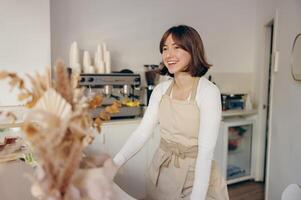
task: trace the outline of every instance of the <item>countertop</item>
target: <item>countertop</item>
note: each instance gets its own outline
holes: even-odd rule
[[[254,109],[252,110],[232,110],[222,111],[222,117],[228,117],[245,116],[255,115],[259,112],[258,111]],[[124,124],[135,123],[139,123],[141,121],[142,117],[135,117],[137,118],[118,119],[109,121],[104,123],[103,125],[105,126],[117,124],[116,125]]]
[[[254,115],[258,113],[258,111],[254,109],[252,110],[231,110],[223,111],[222,113],[222,117],[228,117],[243,116]]]
[[[30,178],[27,177],[33,176],[33,168],[21,161],[17,160],[5,163],[0,164],[0,198],[1,199],[6,200],[4,199],[16,200],[23,199],[30,200],[34,200],[33,196],[32,196],[30,191],[31,187],[31,183]]]
[[[16,123],[13,124],[4,119],[3,118],[2,116],[0,119],[0,129],[15,127],[20,127],[22,124],[22,120],[20,120],[26,111],[22,106],[11,107],[5,108],[7,107],[1,107],[0,105],[0,110],[4,110],[3,109],[12,111],[17,114],[17,115],[19,119]],[[223,111],[222,113],[222,117],[224,118],[240,116],[248,116],[257,114],[259,112],[256,110],[231,110],[227,111]],[[104,122],[103,126],[119,125],[124,124],[134,123],[138,123],[140,122],[142,118],[140,117],[135,117],[137,118],[123,119],[119,119],[113,120],[106,122]]]

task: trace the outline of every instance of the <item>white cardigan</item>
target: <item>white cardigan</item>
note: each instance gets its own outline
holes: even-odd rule
[[[221,101],[220,92],[218,88],[204,77],[201,77],[197,87],[196,100],[200,110],[200,125],[198,139],[198,152],[195,170],[195,177],[191,197],[192,200],[205,200],[208,188],[211,169],[211,164],[218,135],[221,117]],[[158,117],[159,105],[162,97],[165,93],[172,82],[172,80],[167,80],[157,85],[154,90],[151,96],[148,107],[140,124],[137,128],[131,135],[118,154],[114,157],[114,161],[117,165],[121,166],[143,147],[152,134],[155,127],[158,123]]]

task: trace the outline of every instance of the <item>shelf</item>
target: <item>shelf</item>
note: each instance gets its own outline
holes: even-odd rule
[[[223,111],[222,113],[222,117],[227,117],[242,116],[254,115],[257,114],[258,111],[256,110],[226,110],[228,111]]]
[[[246,176],[242,177],[229,180],[227,180],[227,185],[228,185],[240,182],[253,179],[253,177],[251,176]]]

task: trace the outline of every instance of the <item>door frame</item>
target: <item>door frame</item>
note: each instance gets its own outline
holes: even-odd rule
[[[270,56],[269,50],[270,52],[271,36],[271,25],[273,25],[273,31],[272,55],[271,68],[270,93],[263,97],[260,106],[263,106],[267,101],[269,95],[269,117],[268,126],[269,128],[266,134],[266,124],[267,110],[261,107],[262,111],[262,125],[261,130],[264,131],[263,134],[267,140],[266,147],[266,151],[264,151],[266,163],[265,168],[265,199],[268,200],[269,183],[270,161],[271,145],[272,127],[273,105],[274,83],[275,73],[279,69],[276,69],[278,63],[275,63],[276,57],[275,55],[279,53],[277,50],[276,42],[277,38],[278,22],[278,12],[277,10],[272,17],[265,25],[265,43],[264,66],[261,72],[264,74],[261,78],[262,78],[261,83],[262,83],[261,90],[261,94],[265,94],[267,92],[268,84],[267,79],[269,75],[266,71],[268,71],[270,66],[269,60]]]

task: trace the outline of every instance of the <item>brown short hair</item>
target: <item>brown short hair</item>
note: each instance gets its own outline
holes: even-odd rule
[[[201,38],[197,31],[193,28],[185,25],[181,25],[177,26],[174,26],[167,30],[162,37],[160,43],[160,52],[162,55],[163,47],[168,36],[171,35],[176,44],[186,51],[191,55],[191,60],[188,67],[185,71],[186,72],[190,73],[191,76],[196,77],[200,77],[204,75],[205,75],[208,70],[212,65],[208,63],[205,54],[203,43]],[[164,64],[162,61],[161,66],[160,74],[165,75],[167,74],[173,77],[173,74],[170,74],[167,68]]]

